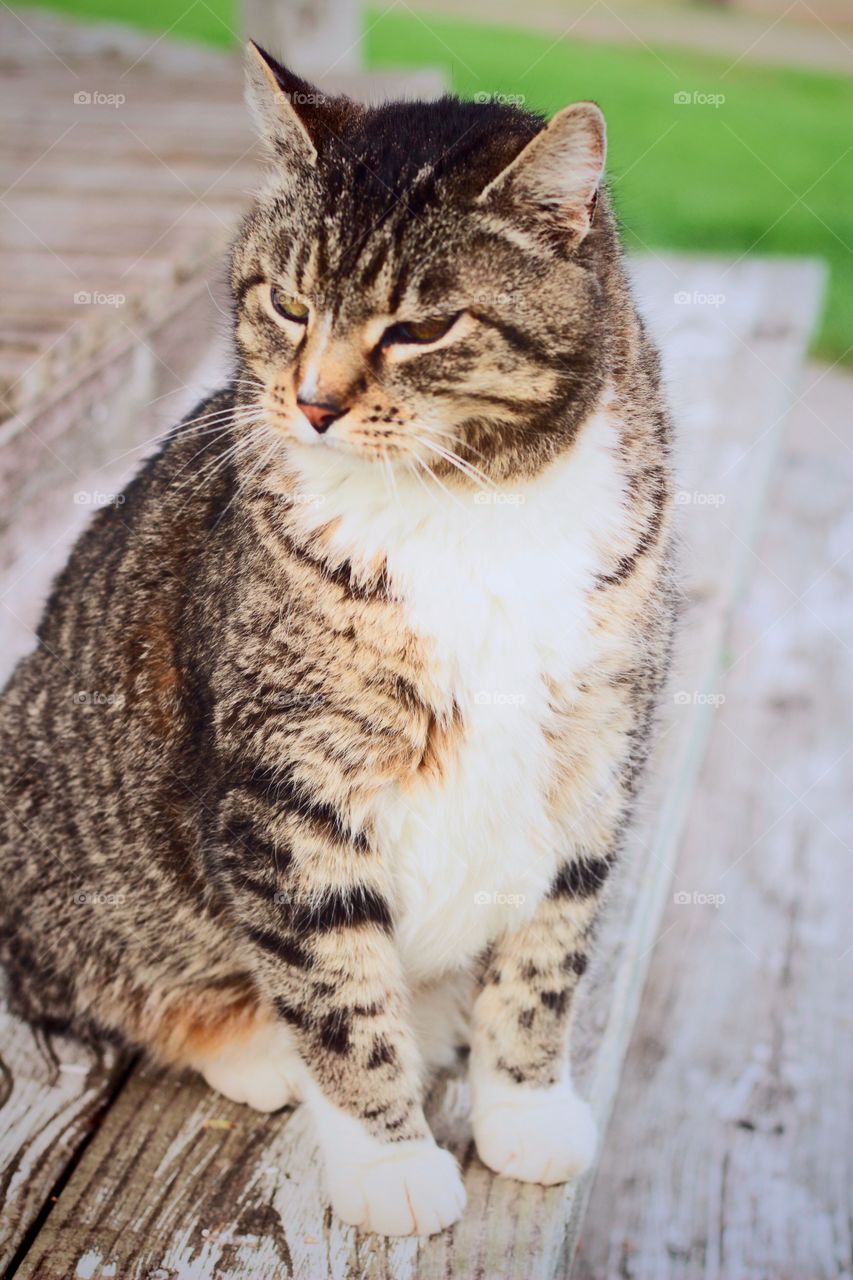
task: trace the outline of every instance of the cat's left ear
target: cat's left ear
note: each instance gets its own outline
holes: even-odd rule
[[[543,130],[532,139],[505,169],[485,187],[477,201],[483,204],[509,196],[516,204],[544,211],[579,244],[589,231],[605,164],[606,152],[606,125],[602,111],[593,102],[578,102],[559,111]]]
[[[327,95],[314,85],[291,72],[254,42],[249,42],[246,52],[246,98],[263,140],[276,156],[292,164],[313,166],[323,145],[333,139],[344,124],[347,116],[358,111],[357,105],[345,97]]]

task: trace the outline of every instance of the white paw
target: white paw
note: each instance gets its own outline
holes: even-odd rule
[[[588,1168],[595,1154],[597,1134],[595,1122],[589,1105],[575,1093],[569,1084],[563,1083],[548,1089],[502,1086],[484,1090],[472,1117],[476,1146],[481,1160],[495,1172],[521,1181],[549,1185],[566,1182],[576,1178]]]
[[[195,1064],[209,1085],[232,1101],[245,1104],[261,1112],[272,1112],[299,1101],[298,1081],[300,1064],[286,1029],[274,1025],[261,1027],[250,1036],[223,1048],[217,1054]]]
[[[216,1060],[202,1068],[202,1074],[209,1085],[232,1101],[245,1104],[260,1112],[272,1112],[293,1104],[299,1100],[294,1082],[271,1060],[262,1060],[251,1063],[244,1061],[238,1064]]]
[[[351,1164],[339,1163],[327,1158],[327,1177],[332,1205],[336,1213],[347,1223],[367,1231],[390,1236],[429,1235],[442,1231],[458,1220],[465,1206],[466,1194],[458,1167],[452,1155],[438,1146],[430,1139],[403,1142],[386,1147],[383,1154],[370,1160]]]

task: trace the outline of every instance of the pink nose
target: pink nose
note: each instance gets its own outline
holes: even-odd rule
[[[316,431],[321,434],[325,433],[334,421],[345,413],[346,409],[332,403],[313,403],[297,400],[297,406],[309,421]]]

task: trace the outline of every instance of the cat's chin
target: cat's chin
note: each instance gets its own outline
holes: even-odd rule
[[[374,455],[365,453],[342,439],[328,440],[318,438],[317,442],[288,441],[285,452],[286,468],[296,480],[297,487],[304,495],[303,504],[308,507],[312,506],[311,497],[320,508],[326,502],[326,497],[344,485],[349,492],[354,481],[364,507],[369,508],[374,501],[381,501],[382,505],[387,504],[389,485],[387,466]],[[397,484],[405,483],[407,476],[395,468]]]

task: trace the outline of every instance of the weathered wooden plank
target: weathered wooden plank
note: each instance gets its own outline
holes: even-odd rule
[[[10,294],[13,306],[21,303],[25,297],[29,306],[51,305],[49,286],[57,281],[57,263],[50,255],[34,249],[10,251],[0,246],[0,276],[14,292]],[[85,279],[89,289],[107,292],[115,283],[117,275],[126,265],[106,255],[85,249],[76,251],[66,257],[80,277]],[[166,262],[149,255],[134,266],[134,278],[143,295],[158,283],[175,281],[180,264]],[[14,266],[16,279],[12,280]]]
[[[766,1280],[767,1276],[833,1280],[853,1275],[851,1168],[853,1044],[850,996],[853,869],[850,797],[853,792],[850,567],[853,458],[821,396],[832,386],[831,376],[806,398],[810,408],[792,413],[782,465],[772,487],[767,522],[756,548],[756,574],[739,612],[728,649],[727,670],[716,685],[720,702],[602,1160],[592,1193],[574,1274],[578,1280]],[[712,514],[724,534],[733,512],[724,507]],[[837,405],[849,394],[849,377],[835,392]]]
[[[233,161],[233,154],[223,148],[221,157],[207,153],[201,157],[178,154],[174,144],[167,150],[161,148],[158,156],[152,157],[142,147],[133,152],[133,139],[118,140],[110,155],[105,148],[63,146],[61,155],[50,153],[28,179],[28,193],[44,196],[61,190],[65,198],[82,195],[103,200],[108,206],[124,203],[130,195],[147,199],[186,197],[188,188],[199,196],[216,198],[223,172]],[[4,150],[0,155],[0,183],[4,188],[14,183],[27,164],[26,157]],[[235,167],[245,186],[257,173],[254,152],[250,153]],[[223,185],[223,192],[218,198],[231,204],[246,199],[230,182]],[[252,139],[246,138],[244,146],[249,147]]]
[[[61,567],[73,541],[94,507],[119,491],[160,437],[216,382],[196,372],[200,363],[222,347],[223,319],[219,297],[221,270],[213,275],[172,289],[170,314],[153,324],[129,318],[119,325],[120,338],[96,361],[90,361],[81,377],[56,381],[52,396],[37,412],[10,418],[0,428],[0,679],[4,680],[12,664],[32,646],[34,628],[51,579]],[[217,361],[216,379],[227,360],[223,353]]]
[[[70,1160],[90,1136],[98,1114],[116,1088],[122,1075],[122,1059],[110,1048],[90,1048],[68,1038],[37,1033],[7,1013],[0,1002],[0,1206],[0,1270],[5,1270]]]
[[[212,197],[193,204],[196,196],[185,190],[175,201],[163,198],[147,207],[135,208],[135,202],[128,202],[119,219],[114,203],[92,207],[84,201],[65,200],[55,195],[18,194],[8,202],[18,217],[6,222],[3,243],[12,250],[29,247],[50,236],[52,253],[59,258],[82,243],[99,243],[99,252],[124,257],[124,268],[130,268],[137,257],[156,249],[158,256],[179,262],[182,242],[190,243],[193,237],[203,238],[218,232],[223,239],[227,238],[235,221],[233,210],[216,211],[217,201]],[[189,221],[185,218],[192,204],[192,215]]]
[[[385,1280],[433,1280],[450,1275],[545,1280],[566,1273],[586,1187],[539,1189],[492,1177],[473,1156],[460,1081],[439,1088],[431,1111],[436,1132],[463,1162],[470,1199],[468,1214],[452,1232],[428,1241],[385,1241],[359,1235],[333,1221],[322,1199],[317,1159],[305,1114],[261,1118],[212,1094],[198,1082],[149,1069],[134,1073],[63,1191],[21,1267],[21,1277],[68,1275],[139,1277],[368,1277]],[[607,1121],[709,721],[706,693],[715,689],[715,675],[736,582],[743,571],[777,439],[771,425],[784,411],[787,393],[779,381],[797,367],[813,319],[821,274],[812,264],[743,263],[725,275],[720,264],[668,258],[637,264],[638,289],[655,328],[665,334],[666,367],[678,391],[684,450],[681,465],[687,583],[689,641],[683,645],[676,682],[687,698],[671,708],[651,788],[603,928],[598,960],[584,993],[575,1039],[579,1078],[602,1123]],[[724,503],[731,532],[708,520],[712,502]],[[700,301],[722,292],[728,309]]]
[[[70,22],[61,16],[28,8],[18,16],[10,8],[3,13],[3,51],[9,59],[37,70],[52,66],[58,76],[63,66],[59,59],[77,65],[88,62],[101,69],[115,63],[121,71],[136,60],[158,66],[164,72],[185,73],[189,69],[214,73],[222,67],[223,55],[221,51],[182,41],[173,41],[119,24]]]
[[[55,343],[17,344],[21,358],[10,345],[7,350],[14,358],[3,368],[4,380],[0,387],[0,445],[24,419],[34,431],[50,402],[73,393],[77,412],[86,411],[75,390],[79,385],[93,386],[111,359],[119,359],[119,368],[106,378],[115,392],[120,394],[122,368],[126,374],[128,345],[139,334],[150,347],[153,336],[166,326],[173,332],[179,353],[192,346],[200,356],[209,333],[210,300],[207,296],[207,281],[222,276],[223,229],[218,223],[205,240],[190,228],[182,237],[177,230],[164,238],[177,248],[175,257],[160,264],[160,271],[145,270],[146,289],[142,292],[124,277],[128,267],[127,256],[102,254],[94,278],[85,273],[92,256],[63,255],[63,266],[52,257],[54,290],[64,283],[63,306],[70,300],[74,310]],[[189,323],[187,298],[204,294],[207,300],[196,321],[202,341],[191,331],[175,332],[174,320],[178,315]],[[107,402],[123,414],[138,410],[138,404],[122,406],[115,397]],[[50,420],[62,431],[69,424],[61,408]],[[98,284],[111,261],[114,273],[101,289]],[[90,402],[94,411],[99,414],[104,404],[96,397]],[[164,348],[156,359],[173,365]],[[111,305],[110,296],[118,296],[118,305]]]
[[[93,30],[28,10],[23,22],[6,6],[0,5],[0,40],[4,53],[4,79],[0,87],[0,110],[11,125],[0,138],[0,185],[4,191],[0,235],[5,289],[0,292],[0,326],[8,351],[0,361],[0,419],[36,405],[56,382],[78,372],[82,361],[104,353],[115,339],[108,315],[89,307],[67,315],[76,293],[121,293],[140,314],[152,319],[149,283],[152,263],[168,278],[180,272],[183,279],[205,270],[223,249],[257,179],[258,150],[243,99],[243,74],[238,54],[207,51],[116,29]],[[323,87],[364,100],[393,96],[434,96],[445,89],[444,74],[433,70],[357,74],[332,68]],[[48,294],[58,300],[50,322],[34,330],[29,313],[18,308],[16,295],[46,277]]]

